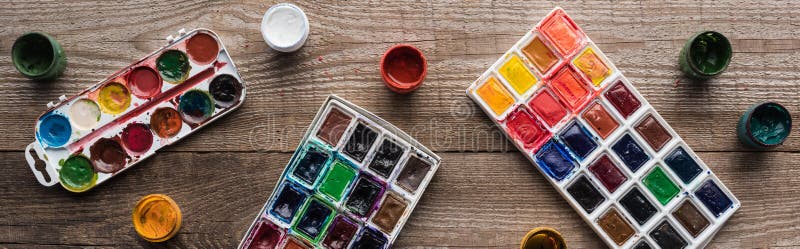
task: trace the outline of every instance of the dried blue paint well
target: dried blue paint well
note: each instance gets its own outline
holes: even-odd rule
[[[551,177],[558,181],[562,180],[568,176],[576,166],[576,164],[566,150],[556,140],[551,140],[544,145],[535,156],[537,164]]]
[[[309,145],[304,153],[296,163],[295,167],[292,171],[292,175],[297,179],[309,185],[314,185],[323,168],[329,160],[330,156],[324,149],[319,148],[315,145]]]
[[[287,181],[282,184],[280,192],[277,195],[269,211],[271,215],[286,223],[291,223],[296,213],[303,204],[308,196],[302,188],[288,181]]]
[[[650,158],[640,145],[636,142],[630,134],[625,134],[622,138],[617,141],[612,147],[612,149],[622,160],[631,171],[635,172],[645,164]]]
[[[39,141],[50,147],[60,147],[67,143],[72,133],[72,130],[70,122],[65,116],[54,113],[49,113],[40,118],[39,126],[37,127],[36,134]]]
[[[358,238],[355,240],[350,248],[355,249],[377,249],[386,248],[387,238],[380,232],[372,228],[365,227],[362,231]]]
[[[679,176],[682,181],[687,184],[696,178],[702,171],[702,169],[699,165],[689,154],[682,146],[678,147],[665,157],[665,162],[675,174]]]
[[[712,213],[717,217],[733,206],[733,202],[720,188],[713,180],[707,180],[695,191],[695,195],[707,208]]]
[[[589,133],[586,129],[576,122],[572,122],[565,128],[559,136],[562,142],[577,156],[579,160],[583,160],[585,158],[593,151],[598,147],[597,143]]]

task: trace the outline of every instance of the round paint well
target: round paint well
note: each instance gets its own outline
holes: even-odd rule
[[[281,52],[292,52],[298,50],[305,42],[309,33],[309,24],[308,19],[302,9],[295,5],[287,3],[282,3],[271,6],[264,15],[262,19],[260,30],[263,38],[270,47]]]
[[[696,34],[689,38],[682,49],[680,56],[680,62],[681,70],[688,76],[698,79],[707,79],[723,72],[727,67],[730,62],[732,55],[732,47],[728,39],[720,33],[713,31],[704,31]]]
[[[186,41],[186,49],[190,59],[198,64],[205,65],[215,61],[218,55],[219,51],[219,45],[217,41],[214,37],[209,34],[201,32],[199,32],[193,36]]]
[[[123,129],[121,136],[121,140],[124,147],[133,154],[139,155],[149,150],[152,144],[153,140],[153,136],[146,124],[136,123],[131,123]]]
[[[191,67],[187,56],[184,52],[177,50],[166,50],[156,60],[157,69],[163,80],[173,84],[181,83],[187,79]]]
[[[132,220],[136,233],[146,240],[152,242],[163,242],[173,237],[180,229],[182,221],[182,217],[180,209],[175,201],[166,195],[158,194],[152,194],[144,197],[138,201],[132,212]]]
[[[157,72],[153,69],[149,67],[145,66],[141,66],[133,69],[127,76],[128,84],[132,94],[140,98],[150,98],[156,95],[161,92],[162,84],[162,80]]]
[[[120,143],[115,140],[107,138],[99,138],[94,144],[90,146],[90,158],[96,171],[106,173],[113,173],[118,171],[123,168],[127,163],[127,158],[128,156],[120,144]]]
[[[73,192],[82,192],[87,190],[95,185],[98,176],[94,169],[90,160],[86,156],[78,154],[80,155],[70,155],[67,159],[60,162],[59,179],[62,186],[66,189]]]
[[[39,141],[50,147],[60,147],[67,143],[72,133],[70,122],[65,116],[54,113],[49,113],[40,118],[39,124],[37,128],[37,137]]]
[[[554,229],[546,227],[539,227],[541,228],[536,228],[528,232],[523,238],[521,242],[520,249],[563,249],[567,248],[565,241],[559,232]]]
[[[81,99],[76,101],[70,106],[69,111],[69,118],[72,125],[81,130],[88,130],[94,128],[98,124],[101,114],[100,108],[97,103],[89,99]]]
[[[162,138],[169,138],[174,136],[178,134],[182,127],[183,122],[180,115],[177,110],[167,107],[163,107],[158,109],[150,116],[150,127],[156,135]]]
[[[226,74],[222,74],[215,77],[211,82],[209,86],[209,91],[212,96],[216,102],[216,105],[221,108],[226,108],[231,106],[237,103],[241,97],[242,91],[242,85],[234,76]]]
[[[101,87],[98,94],[97,101],[101,111],[105,113],[112,114],[119,114],[123,112],[130,106],[131,100],[131,95],[127,87],[121,83],[115,82],[110,82]]]
[[[180,98],[178,109],[184,121],[190,124],[198,124],[208,119],[212,115],[215,108],[213,98],[207,93],[200,90],[190,90],[181,95]]]
[[[738,125],[737,130],[740,140],[744,143],[753,147],[760,148],[766,148],[778,146],[784,142],[789,136],[792,126],[791,116],[786,108],[777,103],[771,102],[765,102],[751,106],[742,116]]]
[[[62,74],[66,67],[66,56],[60,44],[53,38],[45,33],[31,32],[21,36],[16,40],[12,46],[11,59],[16,69],[26,77],[36,80],[51,80],[56,78]]]
[[[422,83],[427,73],[427,62],[422,52],[414,46],[402,44],[389,48],[382,58],[380,64],[381,75],[385,83],[392,91],[403,94],[411,92],[418,88]]]

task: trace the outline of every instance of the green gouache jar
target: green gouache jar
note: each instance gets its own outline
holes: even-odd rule
[[[704,31],[696,34],[689,38],[681,50],[679,61],[681,69],[685,75],[693,79],[704,80],[711,78],[722,73],[729,65],[732,55],[732,48],[728,39],[720,33],[713,31]]]
[[[787,109],[778,103],[770,102],[763,102],[755,104],[747,109],[740,119],[737,126],[737,133],[739,138],[744,144],[754,148],[765,149],[775,147],[783,143],[789,135],[792,127],[791,116]]]
[[[30,32],[19,37],[14,43],[12,47],[12,61],[17,70],[25,76],[34,80],[53,80],[60,76],[64,71],[66,67],[66,56],[60,44],[52,37],[44,33],[36,32]]]

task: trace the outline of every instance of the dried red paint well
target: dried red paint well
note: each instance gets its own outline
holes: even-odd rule
[[[387,87],[395,92],[403,94],[412,92],[421,85],[427,73],[427,62],[422,52],[414,46],[403,44],[392,46],[388,49],[381,59],[380,66],[381,75]]]
[[[186,41],[186,50],[191,60],[199,64],[204,65],[208,64],[216,60],[219,52],[219,44],[215,38],[208,34],[199,32],[190,38]]]
[[[121,140],[124,147],[129,151],[136,154],[141,154],[149,150],[152,144],[153,140],[153,136],[148,126],[144,124],[138,123],[132,123],[123,129],[121,136]]]
[[[537,148],[546,141],[550,136],[549,131],[533,116],[529,112],[524,109],[520,108],[509,114],[506,124],[509,133],[513,139],[521,142],[525,149],[530,149]]]
[[[159,74],[153,69],[149,67],[145,66],[141,66],[133,69],[127,76],[128,86],[132,93],[136,96],[140,98],[150,98],[160,93],[162,86],[162,80]]]

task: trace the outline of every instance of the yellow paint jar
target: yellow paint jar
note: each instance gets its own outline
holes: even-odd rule
[[[176,235],[181,226],[181,212],[177,204],[168,196],[161,194],[152,194],[144,197],[138,202],[133,211],[132,217],[134,227],[139,236],[150,242],[162,242],[168,240]]]
[[[523,238],[521,242],[520,249],[567,249],[565,241],[559,232],[552,228],[546,227],[537,227],[527,233]]]

